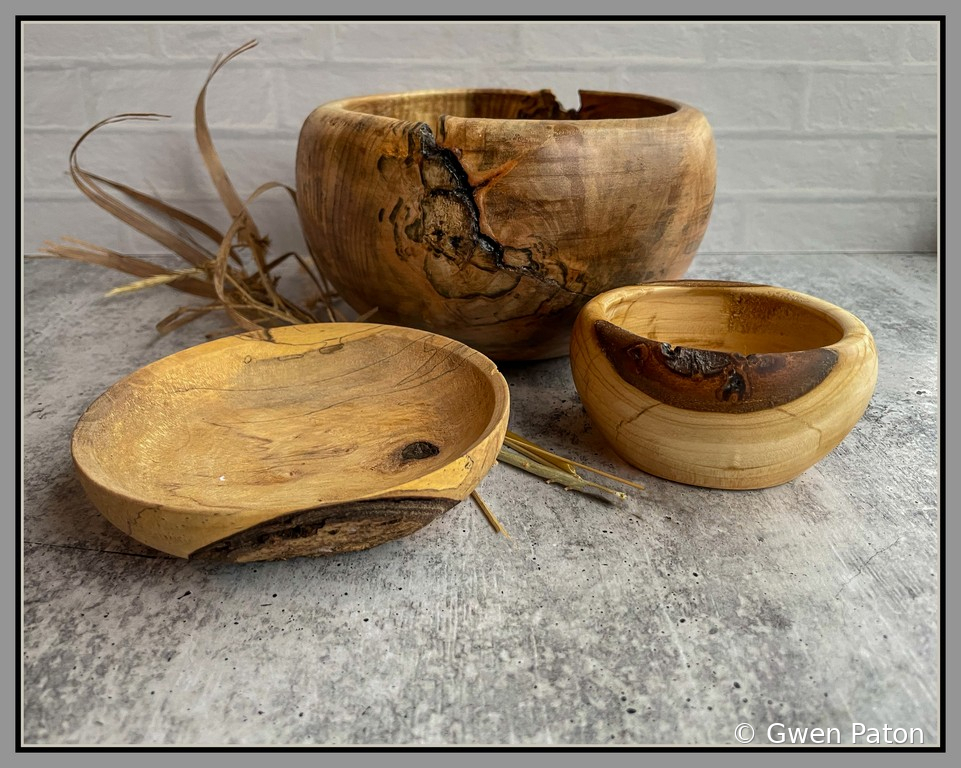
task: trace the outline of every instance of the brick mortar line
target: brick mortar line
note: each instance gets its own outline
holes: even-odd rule
[[[875,139],[892,137],[897,138],[938,138],[938,132],[912,129],[878,129],[861,131],[852,129],[847,131],[831,130],[822,130],[815,128],[809,128],[800,130],[790,129],[763,129],[713,128],[715,138],[772,139],[828,140],[849,139]]]
[[[119,124],[103,129],[103,136],[109,132],[114,138],[150,135],[154,137],[167,139],[193,137],[194,131],[193,123],[169,121],[164,123],[140,124],[140,128],[124,128]],[[265,139],[275,138],[279,141],[296,141],[299,136],[299,130],[292,128],[272,128],[261,126],[252,126],[248,128],[237,126],[219,126],[210,121],[209,126],[215,146],[218,139],[244,139],[248,138]],[[24,127],[23,136],[49,136],[59,138],[72,138],[77,139],[88,126],[74,128],[60,125],[37,125]]]
[[[803,204],[822,203],[927,202],[934,202],[938,199],[936,191],[866,193],[862,191],[850,191],[808,188],[808,190],[775,189],[769,190],[726,190],[715,197],[722,202],[735,202],[740,201]]]
[[[811,99],[813,88],[813,83],[814,77],[810,71],[806,71],[802,73],[801,87],[796,111],[792,116],[792,126],[795,132],[801,133],[806,132],[809,128],[811,105]]]
[[[842,61],[836,60],[809,61],[784,59],[772,60],[719,60],[710,63],[706,57],[688,58],[610,56],[602,54],[595,57],[525,58],[507,62],[506,71],[549,68],[553,71],[578,72],[582,67],[571,65],[593,63],[611,67],[641,65],[647,71],[664,71],[779,72],[784,73],[802,71],[886,75],[902,73],[917,74],[937,74],[939,62]],[[74,67],[97,71],[124,69],[167,71],[171,69],[209,69],[214,56],[165,58],[88,58],[82,57],[32,58],[27,53],[22,60],[23,71],[58,71]],[[238,59],[230,65],[231,71],[261,69],[266,65],[281,70],[296,71],[316,67],[318,63],[339,68],[374,68],[380,66],[395,69],[419,69],[442,61],[449,67],[451,63],[442,57],[426,58],[328,58],[286,55],[268,60]],[[467,65],[490,61],[480,53],[473,57],[460,59],[452,69],[474,70]]]

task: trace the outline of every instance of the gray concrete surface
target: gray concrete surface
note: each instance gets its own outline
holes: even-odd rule
[[[756,744],[768,742],[767,726],[838,728],[840,741],[851,742],[852,726],[917,728],[927,745],[939,739],[938,600],[939,512],[937,262],[928,256],[850,255],[839,256],[698,256],[689,276],[775,283],[820,296],[858,314],[875,333],[881,365],[877,391],[865,417],[834,452],[790,484],[762,491],[724,492],[686,487],[644,475],[619,462],[588,422],[564,360],[505,367],[513,398],[512,428],[556,450],[647,484],[626,503],[608,504],[550,486],[509,466],[496,465],[479,489],[514,538],[495,536],[469,501],[407,539],[348,556],[248,565],[205,564],[162,557],[115,530],[89,505],[71,471],[68,437],[83,409],[116,379],[161,356],[204,339],[200,325],[157,339],[152,324],[188,299],[165,289],[107,300],[102,293],[125,278],[96,268],[45,260],[27,262],[24,281],[23,733],[25,744],[334,745],[359,744],[730,744],[742,721],[757,728]]]

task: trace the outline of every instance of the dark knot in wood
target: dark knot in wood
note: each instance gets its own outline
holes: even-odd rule
[[[409,444],[404,447],[401,452],[402,459],[406,461],[413,460],[423,460],[438,455],[440,451],[439,447],[428,441],[417,441]]]

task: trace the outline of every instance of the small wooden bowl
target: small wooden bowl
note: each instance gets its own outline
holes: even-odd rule
[[[142,368],[114,385],[88,408],[75,428],[72,444],[74,462],[85,492],[108,520],[135,539],[172,555],[246,561],[332,554],[365,549],[414,532],[468,496],[493,463],[504,438],[509,410],[508,386],[491,361],[457,341],[411,329],[360,323],[332,323],[286,327],[229,337],[190,348]]]
[[[537,359],[567,355],[571,328],[579,310],[592,296],[619,286],[683,276],[707,228],[714,198],[716,169],[714,138],[706,117],[696,108],[674,101],[636,94],[581,91],[581,108],[564,110],[549,91],[459,89],[365,96],[325,104],[312,111],[301,129],[296,166],[297,198],[304,233],[332,285],[358,313],[378,308],[377,321],[428,329],[459,340],[498,360]]]
[[[571,361],[574,380],[588,414],[620,456],[646,472],[683,483],[714,488],[745,489],[769,487],[791,480],[835,448],[861,417],[873,393],[878,371],[874,340],[865,325],[849,312],[816,298],[780,288],[742,283],[706,281],[673,281],[622,288],[598,296],[581,310],[572,336]]]

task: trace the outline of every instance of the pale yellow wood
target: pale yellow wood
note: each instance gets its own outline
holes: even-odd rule
[[[467,496],[494,463],[507,426],[509,399],[507,384],[489,359],[456,341],[413,329],[358,323],[331,323],[286,327],[225,338],[188,349],[147,366],[117,383],[87,409],[73,435],[73,457],[85,491],[108,520],[136,539],[165,552],[184,557],[203,551],[231,559],[260,559],[347,551],[374,545],[416,529]]]
[[[819,299],[781,288],[720,282],[678,281],[623,288],[605,293],[587,304],[577,319],[571,342],[571,362],[575,385],[592,420],[615,450],[628,461],[648,473],[684,483],[715,488],[746,489],[773,486],[794,478],[835,448],[861,417],[873,393],[877,376],[877,354],[871,332],[853,314]],[[651,362],[635,345],[622,360],[622,370],[636,371],[639,385],[627,382],[603,347],[597,321],[606,321],[639,337],[688,348],[738,353],[738,366],[750,365],[750,355],[767,355],[772,368],[798,350],[829,363],[814,370],[785,368],[771,375],[783,375],[787,401],[757,405],[757,411],[724,412],[738,403],[723,400],[724,387],[714,391],[714,380],[726,383],[733,370],[706,377],[701,371],[686,377],[664,372],[663,380],[692,386],[685,404],[711,411],[678,406],[672,395],[657,396],[642,390]],[[741,407],[750,407],[750,397],[742,391]],[[806,389],[799,397],[789,390]]]
[[[714,141],[709,123],[699,110],[677,102],[634,94],[581,92],[581,109],[563,110],[550,93],[503,90],[456,90],[416,92],[341,100],[316,108],[302,127],[296,164],[298,203],[305,235],[329,280],[358,313],[377,308],[376,320],[425,328],[456,338],[496,359],[534,359],[567,355],[570,329],[578,311],[592,297],[613,287],[684,275],[706,230],[714,198],[716,169]]]

